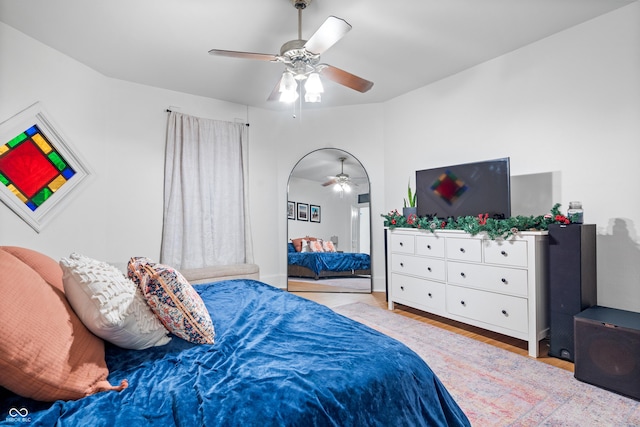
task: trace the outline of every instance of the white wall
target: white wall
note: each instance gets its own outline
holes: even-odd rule
[[[393,100],[385,104],[385,211],[401,206],[408,177],[415,179],[414,171],[423,168],[510,156],[512,175],[552,173],[559,189],[557,201],[565,211],[570,200],[583,201],[586,223],[597,223],[598,243],[598,301],[601,305],[640,311],[640,249],[638,235],[640,224],[640,202],[637,173],[640,161],[640,6],[638,2]]]
[[[350,252],[351,206],[357,204],[357,194],[354,192],[350,194],[345,194],[342,198],[330,188],[322,187],[318,182],[300,178],[292,177],[289,182],[288,200],[298,203],[320,206],[320,222],[302,221],[296,219],[287,221],[289,239],[311,236],[325,240],[329,240],[331,236],[338,236],[339,250]]]
[[[0,203],[0,244],[31,247],[57,259],[75,251],[106,261],[124,263],[132,256],[141,255],[159,259],[163,209],[163,176],[166,121],[168,106],[177,106],[185,113],[222,120],[246,119],[247,107],[110,79],[18,32],[0,22],[0,121],[4,121],[36,101],[40,101],[58,128],[92,170],[92,179],[73,199],[72,203],[61,212],[38,234],[4,205]]]

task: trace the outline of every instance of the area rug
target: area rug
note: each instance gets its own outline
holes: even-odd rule
[[[640,402],[576,380],[571,372],[539,362],[534,359],[516,354],[388,311],[361,303],[354,303],[333,308],[336,312],[366,325],[402,342],[422,357],[445,385],[475,427],[518,426],[574,426],[578,427],[605,426],[640,426]]]

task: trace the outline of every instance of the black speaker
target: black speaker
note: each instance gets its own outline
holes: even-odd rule
[[[548,226],[549,234],[549,249],[548,253],[549,279],[550,345],[548,355],[574,361],[574,325],[573,316],[590,307],[597,304],[596,249],[596,233],[595,224],[552,224]]]
[[[574,317],[575,327],[575,352],[574,375],[576,379],[580,380],[635,399],[640,400],[640,313],[603,307],[595,306],[584,311]]]

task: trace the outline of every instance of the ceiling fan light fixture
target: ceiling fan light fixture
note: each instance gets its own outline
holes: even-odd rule
[[[314,103],[321,102],[321,95],[324,91],[324,90],[319,74],[314,72],[308,76],[307,80],[304,85],[305,91],[305,102]]]
[[[295,79],[293,74],[289,71],[285,71],[282,76],[280,84],[279,92],[288,92],[297,90],[297,83]]]
[[[344,182],[339,182],[334,185],[334,190],[335,192],[339,192],[341,194],[347,193],[347,194],[351,192],[351,187],[348,183]]]
[[[324,91],[323,85],[319,75],[317,72],[312,72],[308,77],[306,82],[304,86],[307,93],[323,93]]]
[[[305,95],[305,102],[310,103],[317,103],[321,102],[321,94],[317,93],[312,93],[306,92]]]
[[[297,91],[298,85],[294,77],[293,72],[285,71],[282,76],[279,89],[280,95],[279,101],[289,103],[293,102],[297,100],[299,96]]]
[[[282,91],[280,95],[279,100],[284,103],[290,103],[294,102],[298,99],[299,95],[298,95],[297,91]]]

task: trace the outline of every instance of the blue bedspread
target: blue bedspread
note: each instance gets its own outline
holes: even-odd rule
[[[288,265],[299,265],[310,269],[317,275],[324,271],[337,272],[359,270],[370,270],[370,255],[362,253],[315,252],[288,252]]]
[[[120,392],[104,392],[75,401],[47,403],[35,402],[4,393],[0,416],[0,425],[16,425],[8,414],[10,408],[27,408],[30,425],[63,426],[219,426],[393,426],[447,426],[470,425],[465,416],[433,372],[415,353],[399,342],[317,304],[256,281],[246,280],[231,280],[196,287],[204,300],[216,328],[216,343],[212,345],[193,345],[176,337],[166,346],[139,351],[107,346],[107,361],[112,385],[128,378],[130,387]]]

